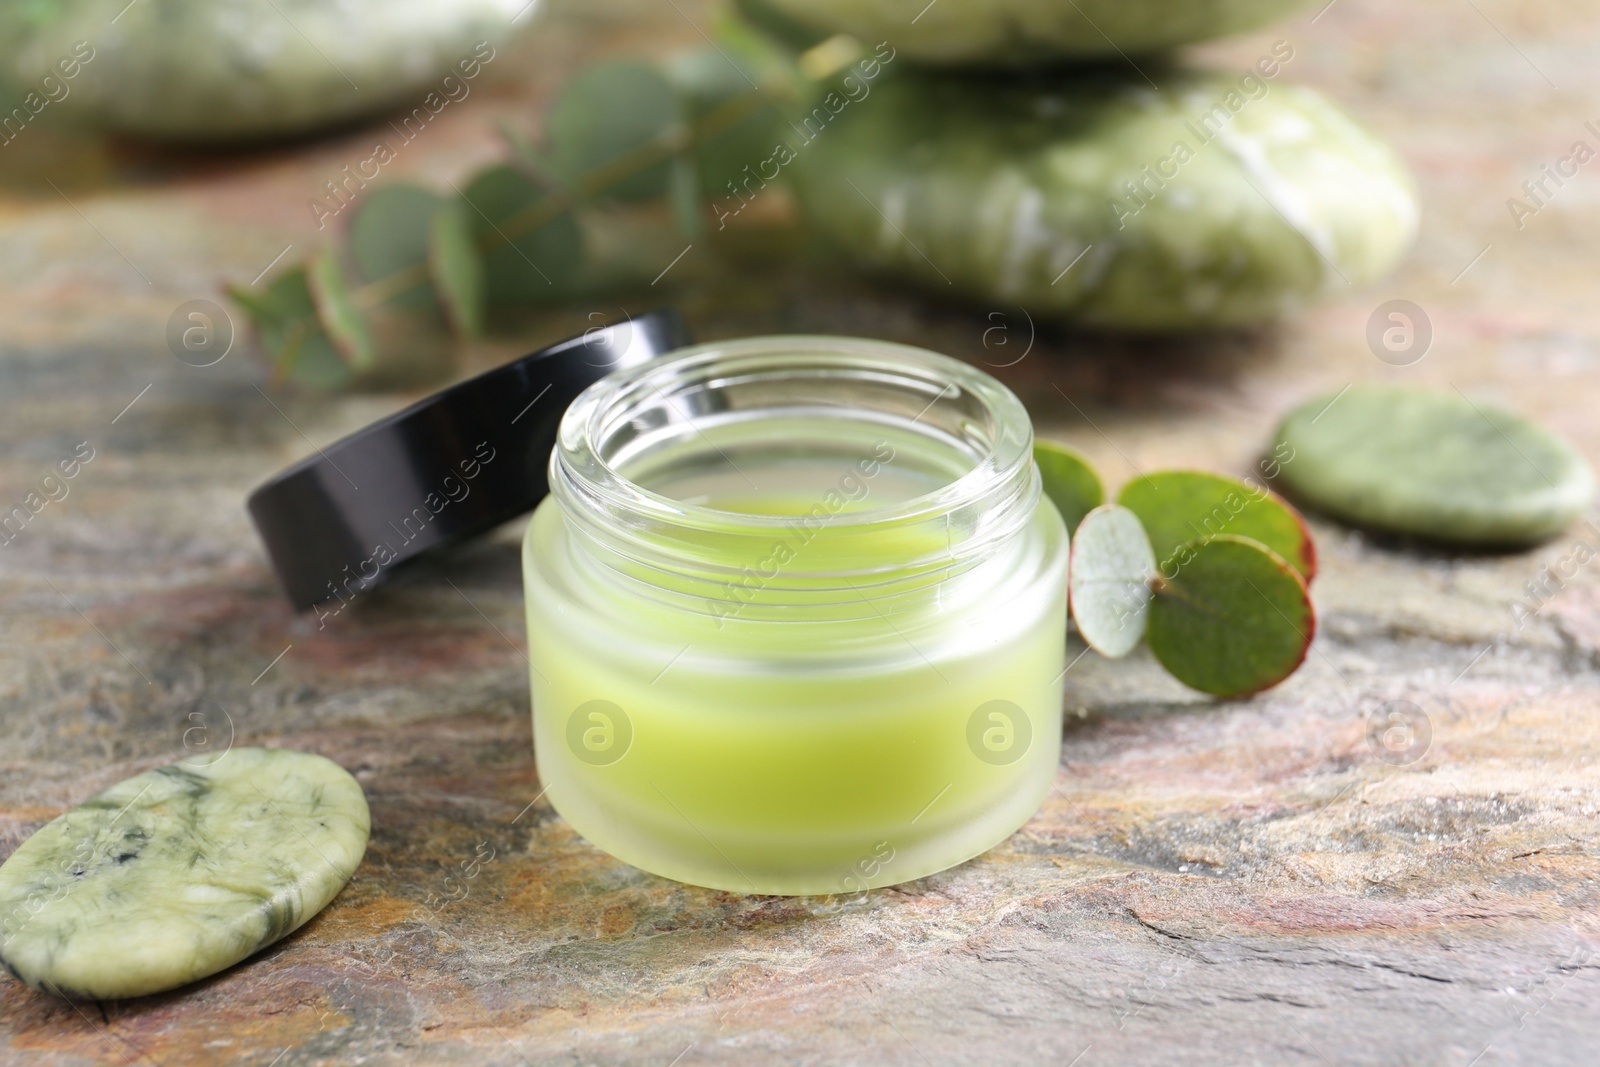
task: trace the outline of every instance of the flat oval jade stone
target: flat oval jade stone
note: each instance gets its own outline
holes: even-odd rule
[[[1581,515],[1592,500],[1595,484],[1590,464],[1574,447],[1523,417],[1459,394],[1379,385],[1361,385],[1310,400],[1285,417],[1274,439],[1293,450],[1280,475],[1288,492],[1317,510],[1355,525],[1465,546],[1516,546],[1540,541],[1561,531]]]
[[[291,933],[324,907],[348,881],[364,853],[371,823],[362,787],[343,768],[321,756],[274,749],[233,749],[209,765],[178,763],[129,778],[46,824],[0,865],[0,959],[11,973],[35,989],[73,998],[111,999],[156,993],[214,974]]]
[[[1117,58],[1119,54],[1157,51],[1239,32],[1266,24],[1304,6],[1306,0],[941,0],[933,5],[924,0],[765,0],[772,7],[800,22],[830,32],[845,32],[874,43],[886,39],[906,55],[920,62],[954,64],[980,63],[1010,65],[1063,56]]]
[[[1409,178],[1396,155],[1350,117],[1313,91],[1276,81],[1149,66],[1159,92],[1132,71],[1059,72],[1015,79],[901,71],[874,84],[867,99],[827,98],[788,129],[795,189],[806,220],[865,268],[918,281],[930,291],[1119,331],[1162,332],[1250,325],[1285,316],[1319,296],[1375,281],[1393,266],[1414,236],[1418,216]]]

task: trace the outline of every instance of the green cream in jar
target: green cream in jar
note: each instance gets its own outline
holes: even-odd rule
[[[1030,818],[1046,795],[1058,762],[1066,608],[1067,530],[1040,490],[1028,415],[1012,392],[973,367],[920,349],[848,338],[772,337],[702,345],[602,379],[567,409],[551,464],[551,492],[534,514],[524,545],[535,748],[540,776],[554,807],[588,840],[634,866],[689,883],[749,894],[840,894],[902,882],[947,868],[992,847]]]

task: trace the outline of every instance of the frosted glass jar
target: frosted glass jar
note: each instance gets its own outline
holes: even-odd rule
[[[552,803],[578,833],[623,861],[682,882],[751,894],[838,894],[897,883],[945,869],[996,845],[1037,811],[1059,762],[1068,534],[1040,487],[1027,412],[1011,392],[978,369],[924,350],[845,337],[770,337],[702,345],[602,379],[568,408],[551,462],[550,494],[536,510],[523,544],[537,769]]]

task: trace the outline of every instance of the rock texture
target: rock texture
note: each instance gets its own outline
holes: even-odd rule
[[[0,868],[0,964],[32,988],[78,999],[125,998],[165,991],[221,971],[299,928],[329,902],[353,874],[369,838],[369,811],[359,786],[348,773],[323,757],[279,749],[231,748],[179,761],[126,779],[53,820],[14,851]]]
[[[1544,428],[1498,406],[1480,404],[1454,392],[1408,390],[1367,385],[1316,398],[1292,412],[1274,434],[1296,457],[1281,473],[1286,491],[1327,513],[1367,528],[1418,536],[1437,543],[1490,548],[1544,542],[1572,526],[1594,500],[1595,476],[1587,459]]]
[[[857,262],[891,276],[979,299],[1022,304],[1038,317],[1108,330],[1172,333],[1256,325],[1295,313],[1336,286],[1364,286],[1387,275],[1412,243],[1419,213],[1409,178],[1391,150],[1325,97],[1300,85],[1270,84],[1256,76],[1152,66],[1148,74],[1120,65],[1038,83],[898,71],[856,103],[835,95],[784,132],[797,156],[791,167],[803,216]]]
[[[218,745],[280,745],[324,754],[356,773],[372,804],[373,840],[347,891],[304,928],[241,966],[178,992],[100,1007],[0,984],[0,1059],[19,1064],[536,1064],[935,1063],[1588,1064],[1600,1039],[1600,775],[1600,581],[1574,558],[1575,532],[1524,554],[1460,555],[1360,536],[1318,519],[1320,629],[1307,665],[1283,686],[1248,702],[1216,703],[1179,688],[1142,654],[1113,664],[1087,654],[1071,670],[1057,787],[1036,818],[998,850],[937,877],[834,905],[700,891],[642,875],[590,848],[547,808],[531,759],[516,533],[510,528],[357,600],[324,625],[286,610],[243,514],[244,493],[274,469],[407,400],[397,395],[320,400],[277,391],[240,345],[210,368],[174,360],[163,333],[171,311],[321,239],[304,201],[370,148],[366,132],[262,155],[181,160],[72,138],[40,121],[0,154],[0,503],[49,500],[0,550],[0,856],[81,798],[135,773]],[[1316,85],[1395,143],[1417,175],[1425,208],[1418,250],[1390,282],[1338,298],[1272,334],[1148,345],[1031,333],[1024,307],[956,307],[835,279],[781,285],[762,273],[684,298],[704,337],[804,328],[857,332],[930,345],[991,367],[1019,390],[1047,432],[1087,450],[1112,482],[1174,465],[1253,470],[1277,418],[1306,396],[1368,379],[1457,387],[1530,414],[1600,457],[1600,309],[1594,302],[1595,177],[1586,167],[1517,227],[1505,203],[1600,117],[1600,5],[1430,1],[1404,6],[1347,0],[1211,54],[1242,71],[1279,36],[1296,42],[1288,77]],[[582,41],[624,49],[700,40],[671,5],[641,14],[589,5],[503,70],[515,74],[443,116],[388,169],[438,184],[495,155],[493,125],[526,117]],[[1364,338],[1374,308],[1397,297],[1418,303],[1434,325],[1431,351],[1404,368],[1376,359]],[[585,326],[593,306],[539,319],[513,344],[461,353],[474,366]],[[40,482],[84,441],[95,451],[62,492]]]

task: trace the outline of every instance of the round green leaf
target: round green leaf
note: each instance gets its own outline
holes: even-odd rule
[[[229,290],[231,296],[250,316],[278,375],[285,379],[314,390],[333,391],[346,387],[354,376],[350,367],[340,356],[318,320],[306,269],[302,266],[295,266],[278,275],[263,291],[236,287]]]
[[[353,299],[335,252],[332,248],[325,248],[310,259],[307,268],[307,282],[318,320],[340,356],[356,372],[367,370],[374,364],[376,355],[371,332],[363,312]]]
[[[1289,492],[1312,507],[1357,525],[1455,544],[1492,547],[1527,544],[1553,536],[1581,516],[1594,496],[1595,480],[1590,464],[1573,446],[1526,419],[1491,404],[1476,402],[1459,392],[1429,391],[1383,385],[1361,385],[1315,399],[1294,410],[1279,427],[1274,454],[1286,453],[1281,476]]]
[[[461,335],[471,337],[481,334],[486,307],[484,267],[473,238],[466,206],[461,204],[445,204],[436,211],[430,227],[428,265],[438,299],[454,329]]]
[[[387,288],[395,290],[388,300],[398,306],[416,309],[430,308],[434,301],[426,283],[430,221],[444,200],[435,193],[419,186],[406,184],[385,184],[375,188],[357,205],[348,229],[348,241],[351,255],[360,276],[367,283],[387,283]]]
[[[679,156],[672,161],[669,197],[675,223],[686,238],[698,238],[705,229],[698,174],[693,158],[688,156]]]
[[[245,310],[255,327],[263,346],[276,364],[288,346],[296,342],[296,335],[304,333],[308,323],[315,326],[315,313],[303,266],[296,265],[273,277],[263,291],[237,285],[228,289],[231,298]]]
[[[1229,533],[1181,544],[1170,559],[1171,569],[1156,580],[1145,633],[1152,653],[1173,676],[1190,687],[1220,697],[1243,697],[1273,686],[1295,671],[1307,655],[1316,622],[1306,586],[1294,567],[1258,542]]]
[[[552,200],[538,183],[513,167],[501,165],[480,173],[463,192],[474,241],[483,258],[486,296],[490,307],[514,306],[557,299],[571,293],[583,256],[583,236],[575,217]]]
[[[1073,620],[1086,643],[1102,655],[1114,658],[1124,656],[1135,648],[1145,635],[1147,611],[1152,597],[1152,582],[1156,575],[1156,560],[1149,540],[1136,514],[1123,507],[1114,504],[1095,507],[1083,518],[1071,540],[1069,575],[1069,601]]]
[[[1266,487],[1253,487],[1232,478],[1196,471],[1167,471],[1139,477],[1124,486],[1118,501],[1140,516],[1162,567],[1180,545],[1198,538],[1231,534],[1256,540],[1293,565],[1308,583],[1316,574],[1316,547],[1301,515]]]
[[[667,148],[681,121],[677,97],[664,74],[651,65],[627,60],[614,60],[591,65],[566,85],[547,113],[546,136],[550,169],[573,189],[622,200],[646,200],[666,195],[669,177],[666,157],[649,158]]]
[[[1040,471],[1044,492],[1061,514],[1069,531],[1073,531],[1090,511],[1103,503],[1105,498],[1103,485],[1087,459],[1075,449],[1051,441],[1035,440],[1034,459]]]
[[[349,387],[355,377],[354,371],[338,352],[326,333],[320,327],[307,331],[293,349],[285,353],[285,359],[278,364],[279,371],[286,380],[309,389],[321,392],[335,392]]]
[[[682,54],[673,60],[668,73],[683,100],[694,143],[693,157],[698,168],[701,192],[712,199],[749,198],[777,175],[784,157],[777,151],[784,114],[760,85],[754,64],[741,63],[717,50],[708,49]]]

